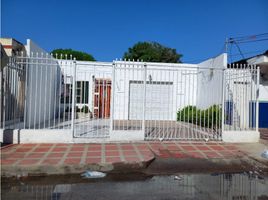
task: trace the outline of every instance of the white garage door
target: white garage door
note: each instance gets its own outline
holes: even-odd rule
[[[145,120],[172,120],[173,116],[172,115],[172,100],[174,92],[173,89],[173,82],[150,82],[152,83],[147,82],[146,87],[146,109]],[[140,81],[130,81],[129,98],[129,119],[134,120],[141,120],[143,117],[143,90],[144,84]]]

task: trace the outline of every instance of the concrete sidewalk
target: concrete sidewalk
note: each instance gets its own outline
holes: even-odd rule
[[[242,163],[254,161],[253,166],[260,159],[260,163],[264,169],[267,167],[265,161],[258,158],[256,158],[250,161],[249,157],[250,153],[250,149],[245,148],[245,144],[228,144],[217,142],[187,142],[171,141],[169,142],[154,142],[132,143],[113,143],[91,144],[25,144],[11,145],[1,148],[1,168],[2,176],[17,176],[59,174],[67,174],[80,173],[88,169],[95,170],[106,171],[121,170],[125,171],[132,170],[140,170],[144,169],[155,159],[171,159],[176,161],[180,161],[181,165],[188,165],[189,170],[198,169],[199,166],[195,166],[196,161],[201,161],[209,166],[214,163],[221,164],[223,169],[234,164],[230,163],[236,163],[239,167]],[[254,156],[256,152],[251,153]],[[257,146],[262,144],[257,143]],[[262,146],[258,149],[262,149]]]

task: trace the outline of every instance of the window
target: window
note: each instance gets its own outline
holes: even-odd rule
[[[79,103],[88,103],[88,98],[89,86],[89,82],[87,81],[78,81],[76,87],[76,102]]]
[[[76,82],[76,103],[88,103],[89,83],[88,81],[80,81]],[[72,85],[70,84],[65,84],[62,86],[61,103],[71,103],[72,101]]]

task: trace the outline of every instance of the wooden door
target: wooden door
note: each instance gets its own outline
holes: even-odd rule
[[[95,79],[94,87],[94,114],[95,118],[109,118],[110,116],[110,110],[111,92],[111,80],[107,79]]]

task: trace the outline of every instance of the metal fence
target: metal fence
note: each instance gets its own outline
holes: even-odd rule
[[[224,130],[229,131],[241,131],[254,130],[258,131],[259,113],[258,97],[259,89],[259,77],[260,72],[258,67],[254,65],[232,65],[225,71],[224,100],[225,104],[224,115]]]
[[[112,131],[139,131],[144,133],[146,139],[150,140],[161,139],[169,140],[170,139],[180,139],[184,140],[191,139],[221,139],[221,113],[222,93],[220,92],[222,88],[222,81],[216,84],[209,79],[207,85],[215,84],[208,96],[203,97],[206,89],[199,86],[207,79],[206,72],[211,71],[210,67],[201,69],[194,65],[180,64],[160,64],[137,62],[118,61],[114,63],[114,77],[112,116]],[[214,76],[218,76],[222,77],[224,69],[214,69]]]
[[[142,134],[146,140],[169,140],[173,139],[188,140],[220,140],[223,131],[233,131],[258,130],[258,95],[259,71],[256,66],[232,66],[228,68],[206,67],[188,64],[150,63],[126,61],[114,61],[113,63],[77,61],[71,57],[45,54],[33,53],[27,56],[20,54],[10,58],[8,65],[1,68],[1,109],[1,129],[67,129],[73,132],[73,137],[100,138],[109,138],[111,133],[127,133]]]

